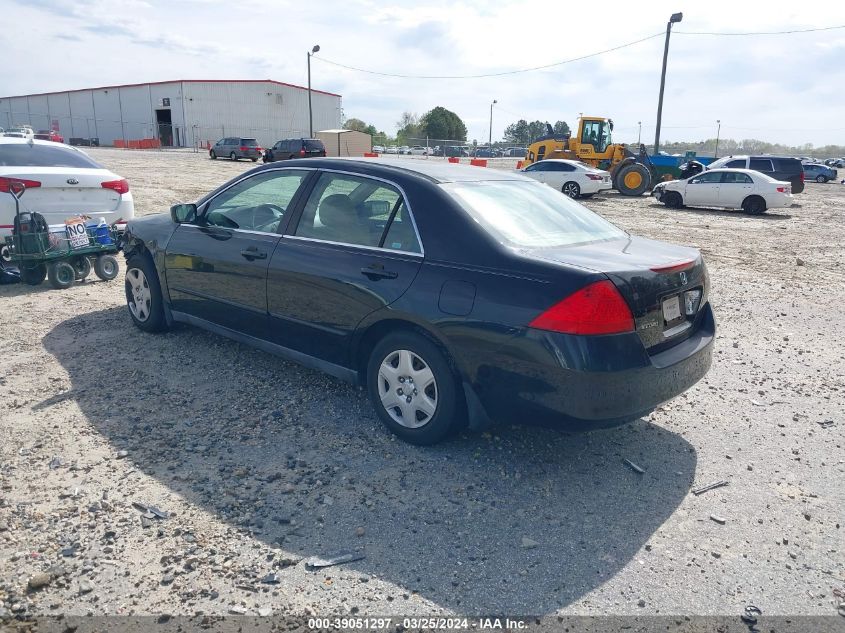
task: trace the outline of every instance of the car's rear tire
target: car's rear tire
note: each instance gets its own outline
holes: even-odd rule
[[[664,193],[662,202],[668,207],[677,209],[683,207],[683,200],[681,196],[678,192],[671,191]]]
[[[239,159],[236,154],[235,152],[231,152],[229,158],[233,161],[238,161]]]
[[[90,259],[87,257],[82,256],[75,259],[72,265],[74,266],[76,279],[78,282],[88,277],[92,270],[92,265]]]
[[[764,213],[767,210],[765,201],[762,197],[754,195],[755,196],[750,196],[743,201],[742,208],[746,213],[757,215]]]
[[[115,278],[119,272],[119,265],[117,259],[112,255],[105,254],[97,257],[94,266],[95,275],[100,279],[104,281],[109,281]]]
[[[21,264],[19,267],[20,277],[22,282],[28,285],[37,286],[44,282],[47,276],[47,266],[41,262],[40,264]]]
[[[430,445],[439,442],[461,426],[461,421],[465,414],[465,406],[458,379],[445,353],[428,338],[411,331],[401,331],[386,335],[372,350],[367,367],[367,389],[372,405],[381,421],[394,433],[407,442],[419,445]]]
[[[564,194],[573,199],[577,199],[581,195],[580,191],[580,187],[578,183],[571,181],[567,181],[563,186],[561,190]]]
[[[0,245],[0,262],[7,263],[11,263],[11,250],[9,246],[5,244]]]
[[[820,175],[816,177],[816,182],[821,183],[826,183],[828,180],[828,178],[822,175]]]
[[[252,158],[251,157],[252,162],[257,162],[258,158],[256,157]]]
[[[68,261],[58,261],[53,263],[48,267],[47,274],[51,286],[56,289],[66,289],[73,285],[76,278],[76,272],[73,266]]]
[[[212,160],[216,160],[217,158],[217,156],[214,150],[210,150],[209,155]]]
[[[632,163],[622,167],[616,175],[615,184],[615,188],[624,195],[631,196],[640,196],[648,189],[651,182],[651,175],[648,169],[643,165],[639,163]]]
[[[125,289],[128,310],[131,318],[136,327],[147,332],[159,332],[167,329],[163,306],[163,300],[157,271],[150,258],[143,254],[137,253],[130,257],[126,264]]]

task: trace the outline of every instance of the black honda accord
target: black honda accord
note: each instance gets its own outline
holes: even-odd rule
[[[708,299],[709,284],[705,264],[697,250],[629,235],[557,191],[519,175],[496,170],[424,161],[333,159],[310,159],[273,163],[246,172],[192,204],[175,205],[170,213],[132,219],[125,235],[126,294],[130,316],[140,329],[156,333],[180,322],[197,326],[365,386],[377,415],[395,433],[413,444],[432,444],[465,425],[475,429],[492,422],[538,422],[582,429],[621,424],[643,415],[692,386],[709,370],[716,324]]]

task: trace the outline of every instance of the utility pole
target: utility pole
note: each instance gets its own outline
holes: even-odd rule
[[[308,86],[308,100],[309,122],[309,138],[314,138],[313,123],[312,101],[311,78],[311,74],[310,57],[314,54],[320,51],[320,45],[315,45],[310,52],[307,53],[307,64]]]
[[[489,134],[488,145],[491,150],[492,155],[492,127],[493,111],[493,107],[498,101],[494,99],[490,106],[490,119]]]
[[[637,142],[638,148],[641,144],[641,128],[642,122],[640,121],[638,121],[638,144]]]
[[[681,22],[683,14],[679,12],[672,15],[667,25],[662,68],[659,96],[657,115],[654,150],[654,154],[659,153],[659,147],[661,126],[663,101],[669,44],[672,24]]]
[[[718,158],[718,150],[720,131],[720,120],[717,120],[717,131],[716,144],[714,154],[714,158]]]

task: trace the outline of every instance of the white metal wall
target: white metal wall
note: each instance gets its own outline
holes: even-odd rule
[[[216,81],[212,82],[176,82],[105,88],[0,99],[0,128],[28,124],[36,129],[51,129],[53,121],[58,121],[59,131],[67,140],[73,137],[99,138],[101,145],[112,145],[116,139],[159,138],[155,109],[167,109],[160,104],[163,98],[169,98],[174,143],[183,146],[193,146],[198,143],[213,142],[225,136],[245,136],[257,138],[260,145],[267,146],[282,138],[309,136],[307,90],[271,82]],[[341,97],[314,91],[312,95],[314,130],[338,128],[341,122]]]
[[[307,137],[309,133],[307,90],[270,82],[185,82],[183,86],[185,114],[190,144],[212,142],[228,136],[243,136],[256,138],[261,146],[268,146],[283,138]],[[312,91],[312,102],[314,131],[340,127],[341,109],[341,97]]]

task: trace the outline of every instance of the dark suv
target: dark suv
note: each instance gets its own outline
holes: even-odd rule
[[[262,154],[262,149],[255,138],[228,137],[220,140],[210,149],[209,153],[210,159],[215,159],[219,157],[227,157],[234,161],[244,158],[250,159],[254,162],[258,160]]]
[[[272,147],[265,150],[263,158],[264,163],[295,158],[318,157],[326,157],[326,150],[322,141],[318,139],[297,138],[299,139],[286,139],[277,141]]]
[[[729,168],[738,168],[754,170],[765,174],[777,180],[791,182],[793,194],[800,193],[804,190],[804,181],[805,177],[803,165],[799,159],[788,157],[761,155],[759,156],[730,156],[717,159],[708,165],[706,169]]]

